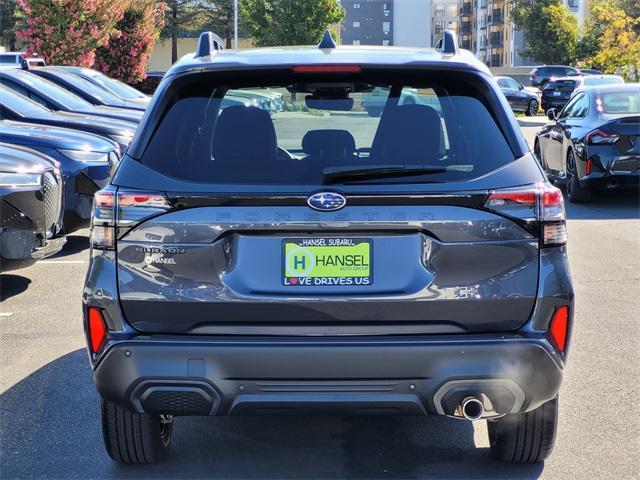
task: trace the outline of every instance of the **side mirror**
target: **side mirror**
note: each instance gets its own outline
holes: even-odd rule
[[[523,86],[525,85],[519,84],[518,85],[518,89],[520,90],[524,90],[525,87]]]
[[[552,121],[556,121],[557,119],[557,113],[555,108],[550,108],[552,109],[547,110],[547,115],[548,119]]]

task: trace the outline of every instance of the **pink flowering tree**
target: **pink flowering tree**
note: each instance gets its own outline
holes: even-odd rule
[[[16,38],[26,44],[28,53],[36,53],[43,56],[47,62],[52,64],[92,66],[94,62],[96,49],[107,44],[111,36],[117,32],[115,26],[123,17],[125,8],[130,0],[17,0],[19,14],[24,18],[24,27],[16,32]]]
[[[118,78],[128,83],[134,83],[143,80],[146,76],[146,68],[154,45],[164,24],[166,5],[155,0],[132,0],[125,9],[123,17],[116,25],[118,32],[112,36],[107,44],[97,49],[95,67],[112,77]]]

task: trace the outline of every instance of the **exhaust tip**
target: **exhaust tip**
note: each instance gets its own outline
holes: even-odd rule
[[[484,414],[484,406],[482,402],[478,398],[472,397],[466,397],[461,403],[461,411],[465,419],[472,421],[481,419]]]

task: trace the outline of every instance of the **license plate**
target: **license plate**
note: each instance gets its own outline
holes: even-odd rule
[[[373,280],[372,257],[373,243],[371,239],[343,237],[315,237],[313,238],[298,238],[284,239],[282,243],[282,281],[284,286],[363,286],[372,285]]]
[[[555,91],[551,93],[553,94],[551,95],[556,96],[561,96],[561,92],[559,91]]]

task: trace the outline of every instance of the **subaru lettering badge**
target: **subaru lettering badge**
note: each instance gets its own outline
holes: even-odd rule
[[[309,196],[306,203],[313,209],[321,211],[333,211],[341,209],[346,205],[346,201],[345,197],[337,193],[331,192],[322,192]]]

